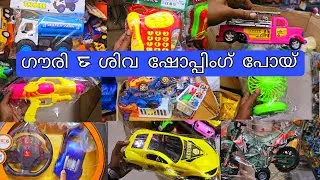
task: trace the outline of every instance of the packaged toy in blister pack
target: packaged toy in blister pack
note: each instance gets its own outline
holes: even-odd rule
[[[284,174],[294,170],[298,167],[300,160],[299,149],[303,123],[303,121],[269,121],[268,126],[263,126],[267,124],[260,121],[224,121],[222,127],[221,152],[221,160],[222,178],[229,179],[235,178],[236,179],[245,177],[249,179],[265,180],[269,180],[271,176],[281,178],[288,177]],[[275,166],[271,166],[272,163]]]
[[[44,111],[46,115],[50,114],[54,114],[55,118],[58,118],[61,113],[65,112],[66,108],[60,107],[60,105],[65,105],[66,103],[73,104],[79,99],[82,94],[86,92],[91,88],[97,85],[96,80],[89,78],[74,78],[52,77],[44,77],[40,78],[26,78],[17,80],[6,89],[7,92],[11,91],[10,103],[13,108],[13,112],[16,116],[18,116],[17,119],[23,120],[27,122],[34,122],[38,120],[43,121],[49,117],[37,117],[38,111]],[[19,112],[22,111],[21,114],[14,113],[15,112]],[[20,117],[22,113],[25,117]],[[24,112],[25,108],[27,110]]]
[[[209,89],[209,86],[203,82],[200,78],[192,77],[131,77],[125,84],[126,86],[119,96],[119,109],[122,114],[124,119],[129,121],[130,117],[141,118],[172,118],[173,116],[178,117],[193,117],[195,113],[199,108],[206,96]]]
[[[258,119],[269,118],[277,114],[283,114],[284,116],[296,110],[296,106],[290,102],[286,94],[288,85],[287,81],[287,77],[281,76],[250,76],[246,78],[241,78],[242,87],[244,92],[248,92],[251,94],[257,93],[259,89],[259,94],[254,105],[252,114],[254,119]]]
[[[11,82],[16,78],[15,76],[15,72],[13,70],[12,64],[4,62],[5,61],[0,61],[0,91],[7,85]],[[12,61],[8,61],[14,63],[13,59]]]
[[[124,160],[122,163],[124,169],[137,169],[157,172],[159,175],[175,179],[202,179],[219,180],[220,176],[219,151],[215,149],[220,145],[220,127],[219,122],[216,127],[210,129],[215,129],[214,136],[207,137],[197,133],[185,123],[181,122],[174,122],[174,130],[169,132],[159,131],[157,125],[163,123],[171,123],[169,122],[154,122],[153,125],[149,122],[144,122],[144,126],[138,127],[127,121],[129,132],[128,136],[129,144],[124,150]]]
[[[127,17],[127,28],[132,31],[131,50],[136,51],[161,51],[178,50],[181,46],[180,41],[182,30],[182,24],[183,24],[181,19],[182,13],[162,9],[158,9],[135,4],[129,7],[129,13]]]
[[[41,50],[46,51],[68,51],[76,49],[78,44],[77,42],[81,41],[84,31],[84,24],[83,19],[77,16],[71,15],[51,14],[35,12],[36,11],[21,11],[17,10],[15,15],[16,17],[16,32],[15,36],[16,50],[17,52],[22,51],[37,51]]]
[[[100,178],[106,178],[106,173],[104,172],[106,152],[104,146],[107,140],[101,137],[106,136],[106,127],[102,124],[85,123],[81,124],[73,123],[2,123],[0,128],[1,136],[3,143],[0,152],[4,158],[1,158],[0,169],[3,169],[0,173],[1,177],[5,180],[21,178],[28,179],[58,179],[64,170],[66,180]]]

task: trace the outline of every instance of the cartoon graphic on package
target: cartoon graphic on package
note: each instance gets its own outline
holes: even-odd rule
[[[80,0],[54,0],[53,5],[56,10],[60,13],[63,13],[64,12],[66,8],[70,10],[72,12],[74,12],[76,8],[76,3]]]
[[[17,33],[15,39],[15,43],[17,43],[17,51],[34,51],[43,48],[45,49],[50,48],[56,51],[70,51],[72,48],[72,38],[79,38],[83,33],[84,29],[84,25],[82,21],[74,17],[56,16],[50,15],[40,15],[39,19],[30,19],[26,18],[22,19],[21,23],[17,30]]]
[[[11,99],[15,99],[26,100],[30,101],[30,105],[25,115],[25,122],[36,122],[36,116],[38,108],[52,107],[56,103],[64,101],[70,101],[73,99],[72,95],[78,94],[82,94],[85,90],[85,85],[81,83],[76,82],[72,80],[60,77],[54,78],[47,77],[45,78],[41,78],[37,80],[26,83],[13,84],[7,88],[8,90],[12,90],[12,94]],[[49,104],[44,104],[46,99],[52,100]],[[59,80],[59,84],[54,81]]]
[[[130,12],[127,17],[127,21],[128,27],[132,32],[131,50],[136,51],[145,51],[143,50],[152,51],[165,51],[174,50],[178,43],[181,31],[181,21],[179,16],[174,12],[167,11],[163,10],[153,9],[149,9],[143,6],[135,5],[129,8]]]
[[[80,126],[78,127],[70,130],[65,137],[63,146],[62,147],[60,154],[57,160],[55,165],[54,172],[58,177],[60,177],[61,171],[64,170],[66,171],[66,180],[75,180],[80,178],[83,170],[82,167],[86,152],[85,149],[86,148],[83,142],[85,138],[86,132],[85,132],[83,127]]]
[[[7,160],[4,164],[4,167],[7,173],[14,176],[34,176],[32,177],[38,176],[47,170],[52,160],[53,150],[52,145],[49,139],[45,134],[41,132],[35,127],[31,125],[26,125],[22,124],[16,129],[11,132],[10,135],[13,139],[13,145],[10,149],[6,151],[7,155]]]
[[[249,130],[245,130],[246,124],[238,121],[231,121],[228,127],[226,138],[221,143],[221,167],[223,176],[233,176],[238,175],[241,163],[253,168],[255,171],[255,177],[259,180],[270,180],[270,173],[269,166],[272,162],[280,172],[289,172],[295,169],[299,163],[299,153],[296,148],[289,144],[298,138],[298,126],[294,123],[285,129],[274,132],[264,136],[260,136]]]

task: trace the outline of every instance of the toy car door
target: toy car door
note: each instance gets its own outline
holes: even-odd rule
[[[276,17],[273,23],[272,33],[273,33],[272,37],[272,41],[275,42],[287,44],[289,42],[288,38],[288,34],[287,30],[288,24],[285,18],[280,17]]]

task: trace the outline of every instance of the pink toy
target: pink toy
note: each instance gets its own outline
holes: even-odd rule
[[[215,135],[215,131],[214,128],[211,127],[205,123],[201,121],[189,120],[185,120],[185,122],[191,125],[194,129],[195,130],[204,136],[208,138],[212,137]]]
[[[296,50],[300,49],[301,45],[306,43],[303,37],[303,29],[298,27],[289,27],[287,20],[283,17],[279,16],[272,16],[270,21],[265,17],[261,20],[249,20],[235,19],[227,21],[226,25],[221,25],[220,28],[219,34],[217,37],[217,42],[225,42],[232,43],[238,41],[241,43],[272,44],[284,44],[288,45],[291,49]],[[256,12],[259,14],[277,14],[279,13],[263,12]]]

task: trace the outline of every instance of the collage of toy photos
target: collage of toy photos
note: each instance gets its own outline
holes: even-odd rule
[[[48,0],[0,0],[0,180],[273,180],[320,180],[320,129],[319,106],[320,36],[320,0]],[[18,52],[27,51],[156,51],[194,51],[199,50],[288,50],[299,50],[305,52],[305,72],[303,76],[289,76],[211,77],[207,76],[153,77],[148,76],[114,77],[106,72],[106,77],[18,77],[16,70]]]

